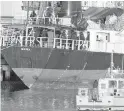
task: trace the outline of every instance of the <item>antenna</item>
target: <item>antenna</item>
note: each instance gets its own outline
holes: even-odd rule
[[[124,62],[124,54],[122,57],[122,73],[124,73],[124,68],[123,70],[124,66],[123,68]]]
[[[29,16],[29,2],[28,0],[27,12],[27,17],[26,26],[28,24]]]
[[[26,38],[28,35],[28,27],[27,29],[29,18],[29,0],[28,2],[27,10],[27,14],[26,27]]]

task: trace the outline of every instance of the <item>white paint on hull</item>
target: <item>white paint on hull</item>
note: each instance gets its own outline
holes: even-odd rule
[[[69,70],[53,69],[46,69],[30,68],[13,68],[14,72],[19,76],[17,77],[22,77],[22,81],[26,84],[25,85],[29,86],[35,82],[37,80],[33,78],[36,77],[34,78],[38,78],[38,80],[52,80],[57,81],[61,80],[60,81],[73,76],[75,77],[77,76],[82,79],[97,79],[105,77],[106,73],[106,70]]]

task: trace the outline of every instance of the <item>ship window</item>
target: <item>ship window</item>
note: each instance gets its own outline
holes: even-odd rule
[[[85,96],[86,91],[85,90],[81,90],[81,95],[84,96]]]
[[[108,36],[106,36],[106,40],[108,40]]]
[[[124,89],[124,81],[119,81],[119,87],[118,85],[119,89]]]
[[[98,34],[97,36],[97,41],[98,39]]]
[[[7,80],[6,79],[6,71],[4,70],[2,71],[3,81]]]
[[[109,43],[110,41],[110,36],[106,36],[106,39]]]
[[[112,80],[110,81],[109,82],[109,88],[116,88],[117,86],[117,81]]]
[[[84,1],[84,6],[88,6],[88,1]]]
[[[99,36],[97,34],[96,39],[96,41],[99,41]]]
[[[87,32],[87,36],[86,40],[88,40],[89,42],[90,38],[90,32]]]
[[[106,84],[101,84],[101,89],[105,89],[106,88]]]
[[[60,1],[60,5],[62,5],[62,1]]]

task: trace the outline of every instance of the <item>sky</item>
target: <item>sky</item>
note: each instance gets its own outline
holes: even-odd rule
[[[0,8],[1,6],[1,16],[15,16],[13,17],[18,18],[26,16],[26,11],[22,11],[21,7],[22,5],[22,1],[0,1],[0,6],[1,4]]]

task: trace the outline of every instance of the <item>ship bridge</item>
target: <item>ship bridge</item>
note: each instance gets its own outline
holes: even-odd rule
[[[23,19],[19,21],[20,20],[13,20],[12,24],[4,27],[8,27],[9,28],[5,28],[4,32],[2,32],[1,41],[0,45],[3,47],[17,46],[22,47],[29,47],[54,48],[72,50],[85,50],[97,52],[111,52],[113,49],[115,53],[124,53],[124,40],[123,36],[121,36],[117,33],[120,33],[120,28],[122,29],[123,20],[124,17],[123,10],[114,8],[113,9],[107,8],[89,8],[85,11],[83,12],[85,20],[89,21],[89,24],[87,28],[85,26],[86,22],[82,21],[81,25],[85,27],[77,27],[73,24],[72,23],[72,18],[71,18],[73,14],[73,5],[72,3],[68,4],[70,5],[69,12],[64,14],[70,14],[70,16],[57,17],[55,16],[47,17],[38,15],[34,17],[29,17],[29,15],[27,20]],[[107,23],[107,22],[103,24],[100,19],[108,16],[113,14],[114,11],[115,15],[119,12],[120,12],[118,16],[119,20],[115,20],[114,25],[116,21],[116,23],[115,28],[111,28],[113,27],[113,23]],[[40,8],[42,8],[38,5],[39,3],[38,1],[36,6],[40,7],[35,9],[39,10],[43,13]],[[47,33],[47,36],[40,34],[43,33],[44,28]],[[45,9],[47,4],[46,4],[42,2],[42,6],[43,5]],[[27,9],[24,10],[28,10],[31,8],[22,7]],[[93,13],[92,12],[96,10],[96,11],[97,12]],[[68,9],[68,6],[64,8]],[[71,35],[70,34],[70,30],[71,32],[72,30]],[[77,6],[80,4],[76,4]],[[79,21],[82,19],[78,19]],[[89,15],[90,17],[87,16]],[[119,23],[120,25],[117,24]]]
[[[56,24],[44,24],[45,22],[39,25],[40,24],[35,24],[31,22],[30,23],[30,24],[26,26],[25,24],[22,29],[22,25],[21,28],[21,30],[17,30],[17,27],[15,28],[16,25],[10,27],[13,27],[12,30],[9,26],[9,29],[4,30],[4,32],[2,32],[1,41],[0,45],[3,47],[12,47],[10,46],[17,47],[26,47],[45,48],[54,48],[58,49],[75,50],[80,50],[80,51],[84,50],[96,52],[111,52],[113,49],[115,53],[124,53],[124,38],[120,35],[116,33],[118,33],[117,31],[101,30],[88,29],[87,31],[83,31],[83,39],[81,35],[82,31],[76,29],[68,26],[62,25],[61,26]],[[73,29],[76,35],[76,38],[71,38],[69,34],[70,29],[71,30]],[[41,34],[42,31],[43,33],[44,28],[47,33],[46,36]]]

